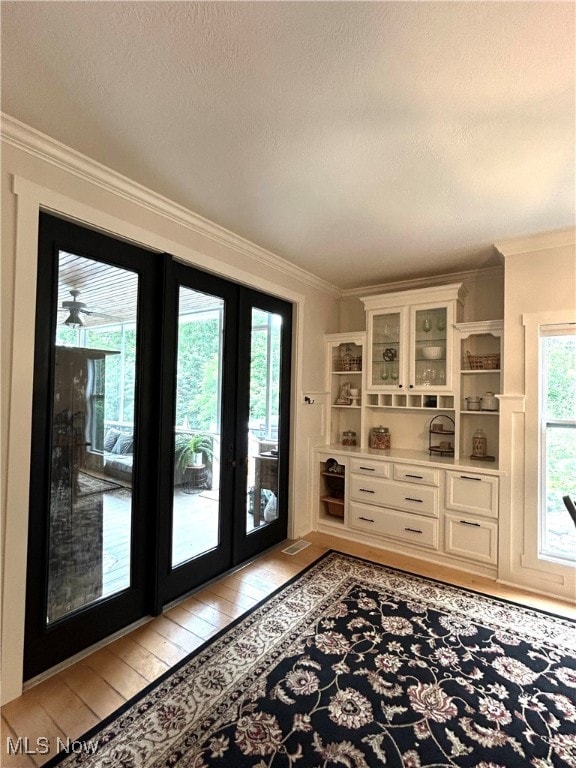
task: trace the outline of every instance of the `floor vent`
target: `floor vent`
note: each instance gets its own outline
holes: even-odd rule
[[[305,540],[300,540],[291,545],[281,552],[291,555],[295,555],[297,553],[310,546],[310,542],[304,541]]]

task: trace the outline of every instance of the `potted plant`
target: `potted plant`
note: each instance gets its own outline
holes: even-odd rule
[[[182,473],[189,467],[199,466],[208,462],[213,456],[213,445],[212,440],[209,436],[201,434],[195,434],[187,436],[179,436],[176,441],[176,462],[179,469]]]

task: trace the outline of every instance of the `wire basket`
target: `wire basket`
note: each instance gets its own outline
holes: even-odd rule
[[[478,355],[474,355],[467,351],[466,354],[468,361],[468,366],[470,370],[496,370],[500,368],[500,354],[498,353]]]
[[[341,371],[350,371],[354,372],[357,371],[361,371],[362,365],[362,357],[346,357],[341,360]]]

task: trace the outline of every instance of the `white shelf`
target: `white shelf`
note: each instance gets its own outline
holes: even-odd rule
[[[352,410],[357,409],[361,409],[361,405],[352,406],[354,405],[344,405],[334,404],[330,407],[338,409]]]
[[[339,370],[330,372],[334,375],[340,375],[344,376],[355,375],[362,375],[362,370],[346,371]]]

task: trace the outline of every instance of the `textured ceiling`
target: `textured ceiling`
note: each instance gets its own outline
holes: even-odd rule
[[[340,287],[348,288],[495,264],[494,240],[575,225],[575,5],[571,2],[6,2],[2,2],[2,110],[14,117]]]

